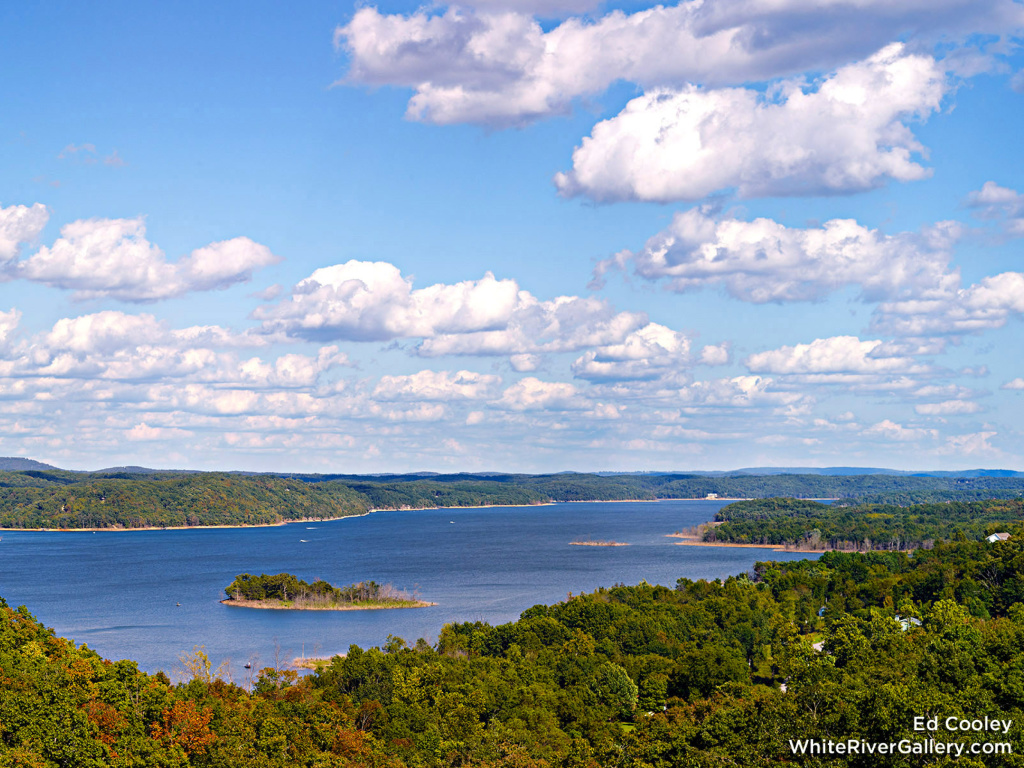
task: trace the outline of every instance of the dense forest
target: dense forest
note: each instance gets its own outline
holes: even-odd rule
[[[312,475],[129,471],[83,473],[60,470],[0,471],[0,528],[120,528],[274,524],[292,520],[334,518],[381,509],[537,504],[554,501],[641,500],[718,497],[762,498],[780,496],[803,498],[838,498],[850,503],[868,497],[898,504],[935,500],[964,502],[985,498],[1019,499],[1024,493],[1024,477],[926,477],[887,475],[749,475],[730,476],[672,475],[599,475],[564,473],[548,475],[394,475],[390,476]]]
[[[1024,503],[1020,499],[916,504],[904,507],[891,504],[861,504],[853,506],[833,506],[802,499],[772,498],[737,502],[723,507],[715,516],[716,525],[704,528],[702,538],[708,542],[783,545],[814,550],[822,549],[901,550],[930,546],[936,540],[949,540],[959,535],[972,539],[978,539],[1024,520]]]
[[[679,580],[675,586],[616,586],[525,611],[518,621],[501,626],[467,623],[444,626],[435,645],[392,638],[381,648],[352,648],[319,672],[299,679],[293,671],[272,667],[231,683],[228,671],[214,671],[200,648],[185,656],[181,683],[140,672],[132,661],[109,662],[41,627],[24,608],[12,609],[0,601],[0,766],[180,766],[440,768],[450,766],[485,768],[657,768],[734,766],[983,766],[1020,765],[1024,738],[1024,530],[1015,527],[1013,540],[992,544],[961,539],[914,552],[828,553],[816,561],[760,563],[749,573],[718,582]],[[958,760],[934,754],[795,756],[791,742],[810,739],[854,740],[921,748],[927,739],[966,753]],[[1009,732],[914,730],[914,717],[1013,720]],[[1013,755],[984,754],[1008,743]]]
[[[253,575],[246,573],[237,576],[225,589],[228,601],[281,604],[299,608],[310,608],[336,606],[363,607],[410,607],[424,605],[412,595],[400,590],[389,584],[379,584],[374,581],[362,581],[342,587],[337,587],[321,579],[308,583],[289,573]]]

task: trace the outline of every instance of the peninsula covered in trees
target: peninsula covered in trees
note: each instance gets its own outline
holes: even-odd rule
[[[936,541],[958,538],[978,539],[1024,521],[1024,501],[1018,499],[916,504],[905,506],[882,504],[828,505],[805,499],[771,498],[734,502],[716,512],[714,525],[702,526],[701,539],[707,543],[783,546],[796,549],[819,550],[837,549],[844,550],[905,550],[931,546]]]
[[[427,607],[435,604],[421,601],[417,597],[390,585],[381,585],[373,581],[363,581],[343,587],[336,587],[321,579],[308,583],[289,573],[253,575],[247,573],[238,575],[225,589],[228,598],[222,603],[241,607],[275,609],[314,610],[348,610]]]
[[[0,470],[0,528],[49,529],[116,529],[235,525],[272,525],[291,521],[334,518],[363,514],[373,510],[523,505],[573,501],[791,497],[800,498],[834,498],[851,502],[862,500],[900,504],[928,501],[973,501],[989,498],[1019,499],[1024,493],[1024,476],[951,476],[780,474],[744,475],[658,474],[607,475],[572,473],[541,475],[503,474],[314,475],[152,471],[135,467],[91,473],[52,469]]]

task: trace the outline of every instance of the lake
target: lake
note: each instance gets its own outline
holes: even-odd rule
[[[324,656],[346,651],[350,643],[366,647],[383,644],[390,633],[413,642],[420,636],[434,643],[443,624],[454,621],[509,622],[531,605],[556,603],[572,593],[643,581],[674,587],[678,577],[718,579],[748,571],[757,560],[796,560],[802,556],[763,549],[679,546],[665,535],[709,520],[727,501],[694,501],[567,503],[530,507],[506,507],[384,512],[332,521],[257,528],[98,532],[3,532],[0,544],[0,595],[12,606],[25,605],[44,624],[111,659],[131,658],[145,671],[177,673],[180,655],[202,644],[215,665],[229,658],[235,680],[241,680],[243,663],[263,667],[301,655]],[[275,573],[288,571],[308,581],[318,577],[339,585],[370,579],[413,592],[438,606],[419,609],[330,612],[255,610],[221,605],[225,587],[240,573]],[[570,547],[571,540],[614,540],[631,543],[626,547]]]

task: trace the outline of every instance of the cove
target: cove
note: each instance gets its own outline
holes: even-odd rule
[[[728,500],[563,503],[543,506],[392,511],[345,519],[262,528],[95,532],[3,532],[0,548],[0,595],[12,606],[25,605],[44,624],[111,659],[131,658],[145,671],[176,673],[179,655],[203,644],[215,666],[227,658],[237,682],[246,662],[257,668],[298,657],[345,652],[351,643],[366,647],[384,644],[388,635],[434,642],[443,624],[455,621],[508,622],[534,604],[564,601],[568,594],[642,581],[674,587],[678,578],[723,578],[748,571],[757,560],[798,560],[808,555],[760,549],[678,546],[665,535],[709,520]],[[242,572],[263,573],[291,572],[306,580],[318,577],[337,584],[369,579],[413,592],[438,606],[418,609],[334,612],[244,610],[221,605],[224,587]],[[576,540],[614,540],[631,544],[625,547],[569,546]]]

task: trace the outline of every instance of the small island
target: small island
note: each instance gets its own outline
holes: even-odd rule
[[[240,607],[264,609],[307,610],[362,610],[429,607],[437,604],[419,600],[417,596],[396,588],[390,584],[380,585],[373,581],[363,581],[343,587],[337,587],[319,578],[310,584],[289,573],[253,575],[246,573],[238,575],[232,583],[225,588],[227,599],[221,601],[222,604]]]

